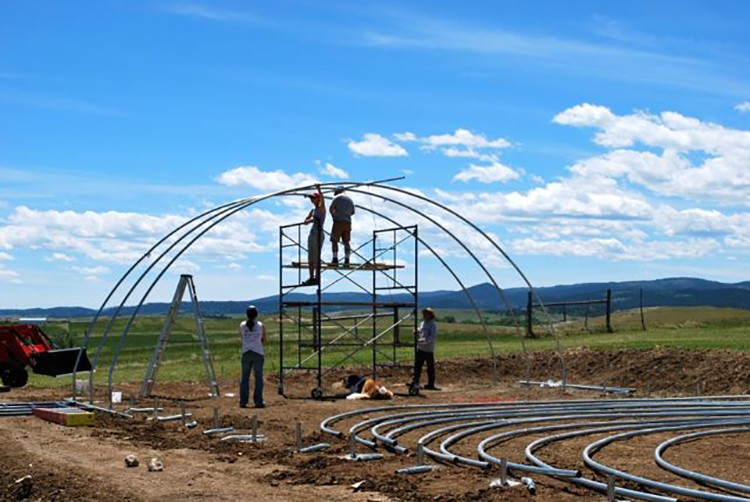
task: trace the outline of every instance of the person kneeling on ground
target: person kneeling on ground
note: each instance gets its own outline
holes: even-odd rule
[[[423,388],[430,390],[441,390],[435,386],[435,361],[434,357],[435,345],[438,332],[434,311],[430,308],[426,308],[422,310],[423,320],[416,332],[417,338],[417,350],[414,367],[413,386],[419,386],[422,368],[425,362],[427,363],[428,384]]]
[[[351,392],[347,397],[348,400],[373,399],[378,400],[386,400],[393,399],[394,395],[392,391],[388,390],[385,386],[383,382],[374,380],[373,378],[361,379],[355,375],[348,378],[346,383]]]
[[[242,374],[240,384],[240,408],[246,408],[249,400],[249,380],[251,371],[254,371],[255,375],[253,398],[255,408],[264,408],[263,393],[263,387],[264,345],[267,340],[265,326],[257,319],[259,310],[254,306],[249,306],[246,310],[247,320],[242,322],[239,327],[242,344],[242,356],[241,360]]]

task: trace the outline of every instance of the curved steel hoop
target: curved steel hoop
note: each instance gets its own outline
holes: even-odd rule
[[[108,386],[111,391],[114,370],[128,333],[134,321],[151,292],[174,263],[197,241],[213,228],[235,214],[255,204],[272,198],[284,196],[298,196],[311,189],[315,185],[309,185],[249,198],[239,199],[213,208],[185,222],[157,242],[126,271],[107,296],[85,333],[84,346],[88,347],[97,321],[112,298],[128,277],[148,258],[180,232],[186,230],[163,250],[136,279],[112,314],[100,339],[90,373],[90,384],[100,355],[116,319],[135,290],[147,275],[175,249],[174,254],[163,266],[146,290],[130,316],[120,336],[111,361],[108,377]],[[452,232],[436,219],[391,197],[379,193],[363,192],[358,187],[371,186],[392,191],[427,202],[461,220],[487,240],[513,267],[535,295],[535,291],[526,277],[497,242],[482,230],[460,214],[444,205],[414,193],[379,182],[363,183],[348,182],[344,183],[322,183],[321,187],[345,186],[348,190],[376,197],[395,204],[429,221],[459,244],[480,267],[500,295],[513,319],[526,359],[527,375],[529,371],[529,361],[524,340],[514,312],[502,289],[480,259]],[[482,315],[476,303],[458,275],[436,251],[420,237],[419,242],[433,254],[455,279],[467,297],[482,324],[494,365],[496,364],[494,349]],[[357,207],[398,225],[396,220],[370,208]],[[563,368],[563,381],[566,376],[565,364],[557,335],[555,335]],[[75,375],[73,384],[75,390]]]

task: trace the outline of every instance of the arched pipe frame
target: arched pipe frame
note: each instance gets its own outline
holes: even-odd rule
[[[642,487],[638,489],[615,486],[615,495],[632,499],[658,501],[676,501],[675,496],[726,502],[747,502],[750,486],[684,470],[660,460],[662,452],[674,445],[715,435],[750,432],[750,395],[737,396],[709,396],[685,398],[545,401],[509,403],[484,403],[409,405],[371,408],[334,415],[322,421],[320,427],[322,432],[342,438],[348,435],[354,443],[373,449],[381,447],[394,454],[404,454],[413,449],[421,449],[422,453],[440,463],[484,469],[496,469],[504,463],[511,473],[522,476],[547,476],[603,493],[607,493],[608,485],[595,478],[601,475],[613,475],[617,481]],[[670,439],[656,447],[655,456],[657,465],[684,478],[688,485],[695,481],[698,486],[687,486],[637,476],[594,460],[593,455],[603,448],[632,437],[692,430],[701,431]],[[581,471],[556,467],[539,458],[538,452],[561,442],[586,436],[607,435],[585,447],[581,455],[582,465],[594,472],[594,476],[585,476]],[[524,448],[524,454],[529,463],[503,462],[503,448],[509,441],[538,436]],[[473,459],[455,450],[467,451],[473,443],[478,457]],[[346,434],[335,427],[343,422],[351,423]],[[721,491],[708,491],[705,486],[716,487]],[[400,442],[408,438],[408,448]]]
[[[128,333],[142,307],[155,287],[175,262],[203,236],[228,218],[258,203],[277,197],[303,195],[315,186],[309,185],[249,198],[239,199],[213,208],[192,218],[179,226],[158,241],[129,268],[110,291],[86,330],[84,337],[84,347],[88,348],[97,322],[110,302],[129,277],[157,251],[161,251],[135,280],[111,315],[101,336],[92,363],[92,369],[89,375],[90,401],[93,401],[93,373],[98,365],[99,359],[116,320],[136,290],[151,271],[159,271],[139,300],[120,335],[110,364],[108,376],[108,391],[111,406],[113,374]],[[456,235],[434,218],[393,198],[378,193],[364,192],[356,188],[371,187],[396,192],[403,196],[427,203],[457,218],[474,230],[501,254],[527,285],[546,314],[543,303],[526,276],[494,239],[459,213],[442,204],[415,193],[385,184],[400,178],[379,182],[357,183],[321,183],[329,192],[332,187],[341,186],[351,191],[377,197],[384,201],[393,203],[422,217],[450,236],[454,242],[458,243],[481,268],[503,300],[507,310],[512,317],[526,358],[526,371],[529,375],[530,365],[523,337],[512,307],[497,282],[481,261]],[[422,244],[432,253],[456,280],[466,295],[482,324],[494,365],[496,360],[490,337],[480,311],[470,293],[458,276],[435,250],[420,238]],[[563,388],[566,381],[566,367],[559,340],[555,334],[557,349],[562,365]],[[376,211],[359,206],[364,210],[370,212],[395,224],[400,225],[396,220]],[[73,392],[75,396],[75,378],[79,362],[77,360],[73,374]],[[547,323],[554,334],[551,321],[547,315]]]

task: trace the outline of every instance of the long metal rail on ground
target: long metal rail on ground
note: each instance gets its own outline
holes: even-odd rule
[[[660,456],[668,447],[687,441],[723,434],[750,432],[750,395],[681,398],[583,400],[411,405],[366,408],[329,417],[320,424],[321,431],[341,438],[348,436],[352,447],[382,448],[397,455],[417,450],[417,458],[425,457],[439,463],[460,465],[482,469],[500,468],[515,476],[526,478],[542,476],[555,478],[588,489],[630,499],[657,501],[676,501],[678,497],[727,502],[750,501],[750,486],[731,480],[720,479],[707,473],[695,473],[667,463]],[[615,449],[620,441],[654,434],[679,434],[655,448],[655,466],[664,467],[666,476],[654,478],[638,476],[595,459],[595,455],[604,448]],[[584,448],[579,459],[586,472],[559,466],[544,460],[545,450],[564,442],[594,435],[598,439]],[[510,462],[506,444],[510,439],[535,438],[524,448],[525,462]],[[423,464],[408,472],[422,472],[430,467]],[[472,444],[477,456],[466,456]],[[680,476],[681,482],[665,481],[673,479],[674,474]],[[569,466],[574,456],[564,463]]]
[[[69,407],[68,403],[55,401],[44,401],[42,402],[14,402],[0,403],[0,417],[25,416],[33,415],[33,408],[65,408]]]

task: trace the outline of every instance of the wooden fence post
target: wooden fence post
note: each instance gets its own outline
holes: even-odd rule
[[[640,288],[639,302],[640,306],[640,314],[642,329],[642,331],[647,331],[644,314],[643,303],[643,288]]]
[[[528,292],[526,311],[526,333],[527,337],[531,338],[535,337],[533,330],[533,296],[531,291]]]
[[[611,314],[612,294],[612,290],[607,288],[606,303],[606,329],[608,333],[613,333],[611,322]]]

